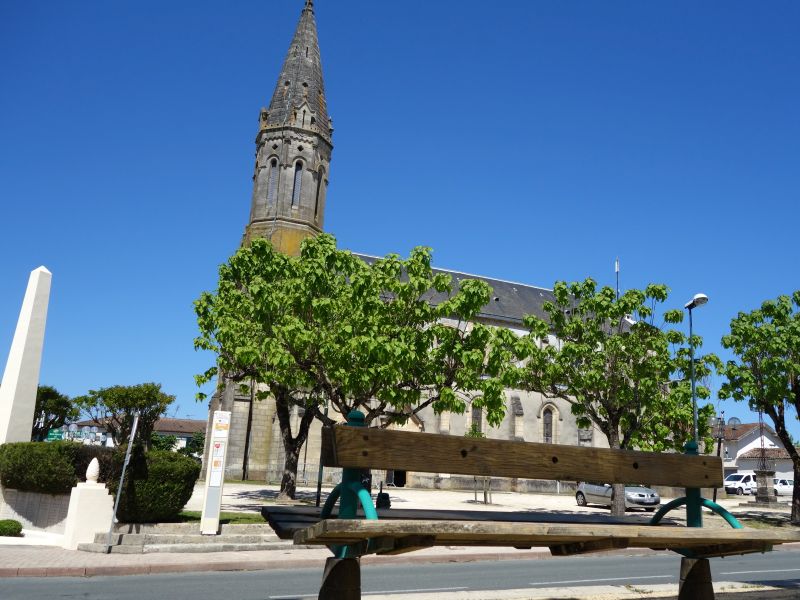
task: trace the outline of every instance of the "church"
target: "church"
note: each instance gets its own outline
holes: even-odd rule
[[[260,110],[256,146],[256,158],[249,218],[242,241],[243,245],[256,238],[268,238],[275,248],[288,255],[298,256],[302,240],[323,232],[333,147],[333,130],[326,102],[320,49],[312,0],[306,0],[268,106]],[[490,438],[588,446],[607,446],[604,436],[594,429],[579,429],[566,401],[510,388],[506,393],[506,415],[499,427],[489,427],[481,409],[477,407],[462,414],[435,414],[430,406],[402,427],[413,430],[460,436],[472,429]],[[273,482],[280,482],[284,456],[274,404],[267,400],[254,400],[250,394],[241,395],[237,385],[219,386],[209,405],[209,411],[223,410],[232,412],[226,468],[228,477]],[[484,324],[523,332],[523,316],[529,314],[543,316],[542,303],[552,299],[552,291],[544,288],[440,269],[452,276],[455,286],[461,279],[482,279],[494,290],[491,299],[477,319]],[[398,487],[404,485],[448,488],[471,487],[474,480],[445,474],[388,473],[375,475]],[[299,458],[297,485],[316,482],[320,449],[320,423],[315,421]],[[495,487],[520,491],[550,490],[555,482],[514,481],[496,482]],[[352,250],[366,261],[374,258]]]

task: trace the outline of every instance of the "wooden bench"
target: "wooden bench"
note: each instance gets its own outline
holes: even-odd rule
[[[682,555],[679,599],[714,599],[708,558],[772,550],[773,545],[800,541],[800,531],[759,530],[745,529],[721,506],[700,497],[700,488],[720,487],[723,481],[721,460],[717,457],[686,454],[666,454],[472,438],[365,428],[362,414],[354,410],[346,425],[323,429],[323,466],[342,468],[342,481],[331,493],[322,510],[309,507],[266,507],[261,511],[281,538],[293,538],[296,545],[327,545],[335,555],[326,562],[319,599],[353,600],[361,597],[359,557],[369,554],[397,554],[439,545],[476,546],[546,547],[556,556],[625,548],[669,549]],[[360,483],[364,469],[386,469],[418,472],[573,481],[591,480],[612,483],[640,483],[687,488],[687,496],[666,504],[650,519],[592,514],[556,515],[541,513],[375,509],[368,491]],[[720,514],[732,528],[702,528],[702,506]],[[686,504],[688,528],[661,521],[666,513]]]

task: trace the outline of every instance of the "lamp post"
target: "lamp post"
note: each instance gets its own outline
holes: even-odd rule
[[[685,306],[689,313],[689,339],[691,388],[693,417],[693,433],[692,440],[685,445],[685,454],[698,455],[698,414],[696,396],[694,360],[694,349],[692,341],[693,331],[692,313],[693,309],[708,303],[708,298],[705,294],[697,293]],[[686,488],[686,511],[687,527],[702,527],[702,505],[701,490],[697,488]]]
[[[717,452],[716,454],[718,458],[721,456],[721,448],[725,435],[725,428],[724,411],[722,411],[721,416],[717,418],[715,434],[714,436],[717,440]],[[718,490],[715,486],[713,493],[713,501],[716,502],[717,498],[717,492]]]
[[[693,413],[693,437],[691,442],[685,446],[687,453],[698,454],[698,414],[696,396],[696,392],[694,362],[694,347],[692,342],[693,332],[693,324],[692,313],[693,309],[708,303],[708,298],[705,294],[697,293],[685,306],[689,314],[689,334],[690,368],[691,390]]]

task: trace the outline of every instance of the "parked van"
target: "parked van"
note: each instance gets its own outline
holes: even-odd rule
[[[748,494],[755,494],[757,489],[756,478],[755,473],[736,473],[727,476],[724,481],[724,485],[725,491],[729,494],[743,495]]]

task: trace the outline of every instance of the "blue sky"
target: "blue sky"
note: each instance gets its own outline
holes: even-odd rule
[[[795,2],[568,2],[513,0],[488,5],[477,0],[381,2],[317,0],[316,7],[329,109],[335,129],[325,228],[345,247],[369,254],[406,253],[415,245],[433,246],[436,266],[548,287],[556,280],[594,279],[612,285],[614,258],[620,256],[622,288],[665,282],[672,290],[668,308],[681,307],[696,291],[708,294],[710,303],[695,313],[695,330],[725,359],[718,341],[737,312],[798,288],[797,204],[800,196],[800,6]],[[259,108],[268,104],[303,1],[144,2],[6,2],[0,5],[0,256],[0,362],[10,345],[29,272],[43,263],[54,273],[41,380],[73,396],[101,386],[156,381],[177,397],[176,416],[204,418],[206,406],[195,402],[193,375],[211,365],[212,357],[195,354],[193,299],[215,285],[217,266],[236,250],[249,214],[254,145]],[[743,405],[721,404],[727,415],[753,420]]]

